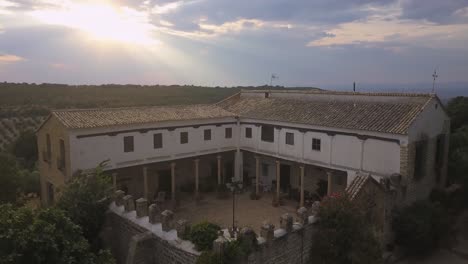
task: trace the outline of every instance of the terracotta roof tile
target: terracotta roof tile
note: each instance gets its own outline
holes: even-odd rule
[[[56,116],[67,128],[87,128],[122,125],[136,124],[153,123],[165,121],[194,120],[228,117],[234,117],[235,115],[215,105],[184,105],[180,106],[169,106],[147,107],[123,108],[90,109],[68,110],[60,110],[52,111],[52,115]]]
[[[288,122],[310,125],[339,128],[362,130],[399,134],[407,134],[408,129],[412,122],[432,97],[424,95],[409,95],[410,99],[379,101],[370,99],[368,100],[352,100],[348,98],[343,100],[322,99],[316,100],[310,98],[306,99],[290,99],[275,97],[263,98],[265,97],[241,96],[233,97],[229,100],[222,101],[219,105],[229,111],[237,114],[244,118],[248,118],[264,120]],[[322,94],[324,92],[312,92]],[[392,95],[403,97],[402,95]],[[336,97],[336,93],[332,93]]]

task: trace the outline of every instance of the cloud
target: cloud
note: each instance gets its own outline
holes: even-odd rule
[[[23,58],[15,55],[7,54],[0,54],[0,63],[13,63],[17,62],[22,61],[25,59]]]
[[[456,16],[456,12],[467,7],[468,3],[466,0],[426,0],[422,1],[418,0],[401,0],[402,14],[402,19],[421,19],[437,23],[446,24],[458,23],[461,22],[459,17]]]
[[[375,47],[381,44],[391,44],[390,47],[387,45],[381,45],[382,48],[401,51],[402,49],[401,45],[422,46],[436,48],[462,48],[462,44],[468,37],[468,24],[457,23],[453,24],[441,24],[422,19],[403,19],[402,15],[405,11],[399,6],[394,6],[394,9],[388,10],[384,13],[385,10],[375,10],[374,15],[355,21],[340,24],[331,28],[325,32],[326,35],[308,42],[307,46],[314,47],[352,45],[365,45]],[[393,46],[398,44],[400,47]]]

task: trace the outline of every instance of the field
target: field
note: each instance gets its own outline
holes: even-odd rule
[[[217,87],[183,86],[173,85],[169,86],[155,85],[151,86],[131,85],[84,85],[76,86],[60,84],[44,84],[10,83],[0,83],[0,151],[5,151],[22,131],[36,129],[48,115],[51,109],[76,108],[93,108],[139,106],[215,103],[243,89],[286,89],[280,86],[274,87],[263,86],[259,87],[237,87],[227,88]],[[309,89],[301,87],[298,89]]]

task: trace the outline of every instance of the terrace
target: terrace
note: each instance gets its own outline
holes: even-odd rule
[[[285,200],[283,205],[276,207],[272,206],[273,193],[264,193],[259,200],[251,200],[249,191],[235,195],[235,225],[239,227],[251,227],[258,235],[262,224],[265,220],[279,228],[279,220],[281,215],[288,213],[295,216],[297,209],[297,202],[290,200]],[[228,228],[232,227],[233,215],[233,203],[232,194],[226,199],[221,199],[217,198],[215,193],[204,194],[204,199],[197,201],[191,197],[181,198],[180,205],[174,212],[177,219],[186,219],[193,223],[198,223],[202,221],[208,221],[217,224],[223,228]]]

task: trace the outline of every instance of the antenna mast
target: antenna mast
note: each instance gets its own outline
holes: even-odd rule
[[[272,83],[274,79],[278,79],[279,78],[276,74],[272,73],[271,75],[270,82],[270,88],[272,85]]]
[[[435,93],[435,83],[436,79],[438,76],[436,72],[436,70],[435,68],[433,75],[432,74],[433,80],[432,94],[433,93]]]

